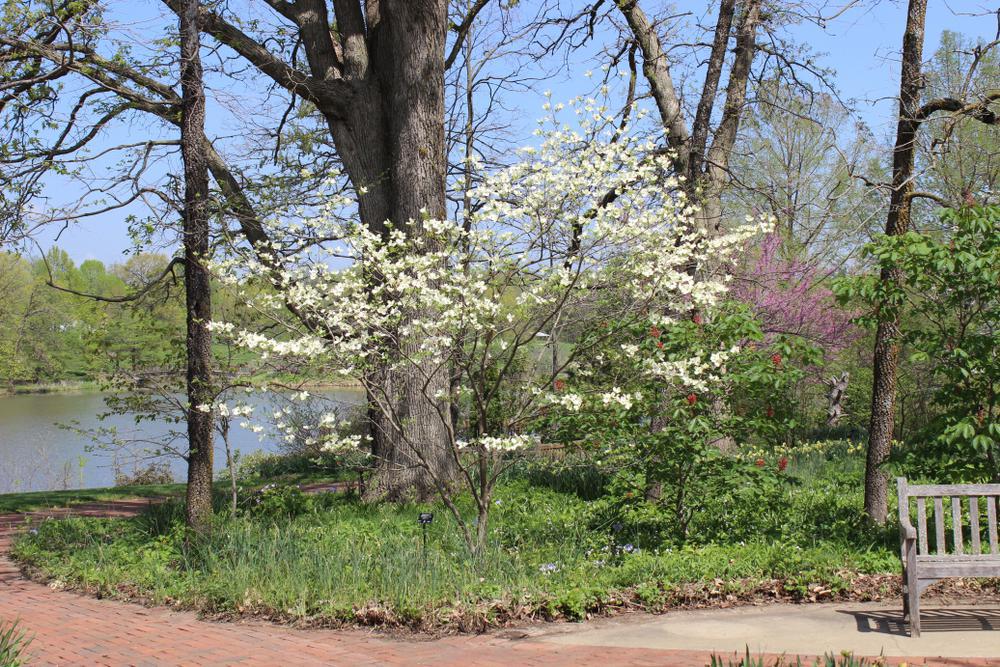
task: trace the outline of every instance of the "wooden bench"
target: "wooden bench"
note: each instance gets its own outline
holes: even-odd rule
[[[920,636],[919,598],[922,592],[933,583],[947,577],[1000,577],[1000,546],[998,542],[998,500],[1000,484],[982,485],[909,485],[904,477],[897,479],[903,577],[903,614],[909,618],[911,637]],[[932,514],[934,536],[932,553],[928,534],[928,511]],[[988,552],[983,548],[988,541]]]

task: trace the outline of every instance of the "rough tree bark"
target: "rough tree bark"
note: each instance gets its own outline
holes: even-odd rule
[[[203,530],[212,516],[213,436],[213,419],[211,411],[201,410],[199,406],[211,405],[213,399],[211,334],[207,326],[211,319],[210,277],[205,262],[209,254],[208,173],[204,136],[205,100],[200,52],[199,0],[185,0],[180,12],[181,85],[182,89],[181,116],[181,150],[184,166],[184,195],[183,240],[185,267],[187,386],[188,409],[187,422],[189,445],[187,460],[188,465],[186,519],[189,526],[197,530]]]
[[[921,68],[927,0],[909,0],[903,41],[898,124],[893,154],[892,183],[885,232],[888,236],[905,234],[910,226],[916,134],[920,121]],[[887,478],[882,468],[891,451],[895,408],[899,326],[898,316],[883,317],[880,312],[874,345],[872,398],[865,480],[865,512],[873,522],[883,526],[887,516]],[[899,281],[898,272],[883,269],[880,275],[882,281]]]

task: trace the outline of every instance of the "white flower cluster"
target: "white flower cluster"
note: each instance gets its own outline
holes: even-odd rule
[[[472,441],[467,441],[461,440],[457,442],[458,449],[463,449],[481,447],[488,452],[495,453],[511,452],[535,446],[540,442],[537,436],[526,434],[515,434],[517,435],[499,436],[483,436]]]
[[[602,403],[606,406],[615,405],[619,406],[625,410],[631,409],[635,400],[641,399],[641,393],[630,394],[622,392],[620,388],[616,386],[612,390],[601,395]]]
[[[644,370],[652,376],[676,386],[701,392],[708,391],[714,385],[721,381],[725,373],[725,363],[742,349],[737,344],[728,349],[715,351],[710,353],[694,351],[687,357],[679,359],[658,360],[650,359],[645,362]]]
[[[549,130],[537,130],[540,140],[517,164],[492,174],[477,174],[478,186],[467,192],[478,204],[471,220],[438,220],[422,212],[419,220],[398,221],[377,232],[343,217],[350,204],[343,194],[331,195],[329,206],[301,226],[330,242],[301,251],[277,244],[261,256],[232,258],[213,265],[225,281],[235,286],[268,325],[255,330],[231,323],[213,323],[213,330],[263,357],[274,356],[310,363],[331,375],[353,376],[371,382],[369,371],[498,367],[537,338],[539,323],[593,313],[600,300],[613,295],[618,316],[669,319],[656,313],[710,308],[727,289],[725,279],[690,275],[690,266],[718,265],[744,246],[745,241],[768,227],[754,220],[710,237],[690,222],[694,210],[677,187],[668,155],[652,144],[609,127],[606,109],[592,100],[575,100],[568,105],[578,118],[574,128],[553,121]],[[707,374],[723,372],[725,356],[718,354],[648,364],[649,373],[697,388]],[[524,402],[545,401],[578,412],[584,403],[580,395],[527,391]],[[601,400],[627,408],[632,398],[608,386]],[[248,284],[271,284],[275,289],[250,293]],[[627,356],[639,354],[636,346],[621,347]],[[284,266],[278,272],[268,258],[280,258]],[[579,368],[580,376],[593,377],[588,368]]]

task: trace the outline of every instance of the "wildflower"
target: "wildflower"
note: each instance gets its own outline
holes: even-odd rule
[[[778,464],[778,471],[783,472],[787,468],[788,462],[787,457],[780,457]]]
[[[691,393],[687,395],[686,399],[688,403],[688,404],[692,406],[696,404],[698,399],[696,394],[692,393]]]
[[[564,380],[557,379],[553,381],[553,386],[556,391],[563,391],[566,385]]]
[[[547,563],[540,566],[539,571],[545,574],[549,574],[558,571],[558,565],[555,563]]]
[[[664,344],[663,342],[658,340],[656,344],[658,348],[662,350],[664,348]]]
[[[654,338],[658,338],[661,336],[662,332],[659,327],[654,325],[649,332],[650,336]]]
[[[768,406],[766,410],[766,414],[768,418],[773,418],[775,414],[774,408],[772,406]]]
[[[627,553],[631,553],[636,550],[634,546],[630,543],[623,545],[622,550]]]
[[[692,321],[697,325],[702,325],[703,321],[701,314],[696,312],[692,317]]]
[[[755,465],[760,468],[763,468],[766,464],[765,460],[763,458],[759,458],[755,461]]]
[[[782,362],[782,356],[778,353],[776,353],[771,356],[771,361],[776,367],[780,367]]]

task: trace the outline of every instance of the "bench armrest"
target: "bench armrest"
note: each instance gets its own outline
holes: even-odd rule
[[[910,520],[908,496],[908,485],[906,479],[902,477],[897,477],[897,484],[898,503],[901,541],[905,542],[917,540],[917,533]]]
[[[917,533],[915,528],[907,522],[905,524],[901,522],[900,527],[900,535],[902,540],[907,541],[915,541],[917,538]]]

